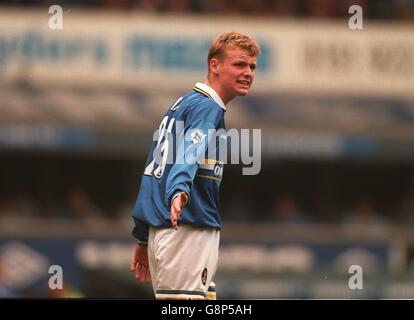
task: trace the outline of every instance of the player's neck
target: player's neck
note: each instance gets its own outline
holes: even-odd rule
[[[205,84],[212,88],[219,96],[225,105],[226,105],[235,97],[227,97],[224,92],[224,91],[220,85],[214,82],[208,80],[210,79],[206,79],[204,83]]]

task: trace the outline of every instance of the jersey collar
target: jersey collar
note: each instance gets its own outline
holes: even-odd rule
[[[222,108],[226,111],[226,108],[222,100],[215,90],[209,86],[203,83],[198,82],[198,83],[195,84],[194,89],[199,92],[204,94],[212,99]]]

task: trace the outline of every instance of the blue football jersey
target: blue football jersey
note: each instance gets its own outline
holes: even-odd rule
[[[227,151],[222,147],[226,145],[225,125],[224,120],[225,105],[214,90],[205,84],[197,83],[190,92],[176,101],[165,114],[157,131],[147,159],[141,181],[139,192],[133,212],[135,226],[132,233],[142,243],[147,243],[149,226],[157,228],[171,228],[170,209],[173,198],[182,192],[186,192],[190,199],[179,220],[179,224],[185,224],[195,227],[221,229],[221,220],[219,214],[219,189],[222,177],[224,163],[220,160]]]

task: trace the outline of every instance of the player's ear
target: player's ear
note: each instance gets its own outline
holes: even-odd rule
[[[209,63],[209,68],[210,72],[214,74],[218,74],[219,70],[219,66],[220,64],[218,59],[216,58],[212,58]]]

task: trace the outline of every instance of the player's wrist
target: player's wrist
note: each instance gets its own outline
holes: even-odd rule
[[[177,191],[171,199],[171,201],[170,205],[172,206],[172,203],[173,205],[175,199],[181,196],[182,193],[184,193],[186,201],[185,202],[183,205],[185,206],[189,201],[189,195],[184,191]]]
[[[181,192],[182,191],[178,192],[175,194],[174,195],[171,199],[171,205],[173,203],[176,198],[180,196]]]
[[[187,193],[183,192],[184,196],[184,201],[183,206],[186,206],[188,204],[189,196],[188,197]]]

